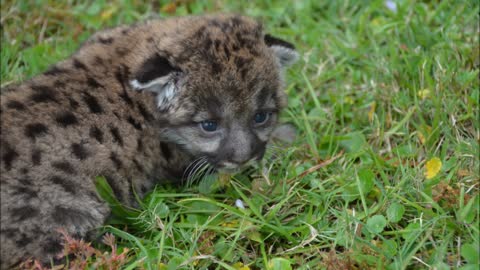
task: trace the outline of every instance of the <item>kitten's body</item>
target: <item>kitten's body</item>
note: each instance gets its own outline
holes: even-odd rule
[[[28,257],[35,257],[46,261],[60,251],[59,235],[55,230],[63,228],[72,235],[83,237],[91,230],[101,226],[110,213],[108,206],[97,196],[94,184],[95,176],[104,175],[120,200],[128,204],[134,201],[132,187],[141,196],[161,180],[180,181],[189,163],[202,158],[218,169],[235,169],[251,160],[260,159],[276,122],[276,114],[287,102],[282,89],[281,68],[294,60],[296,54],[290,44],[263,34],[261,27],[257,22],[241,16],[220,15],[151,21],[133,26],[123,26],[97,33],[82,46],[71,58],[59,63],[46,72],[18,86],[11,86],[1,92],[1,269],[6,269]]]

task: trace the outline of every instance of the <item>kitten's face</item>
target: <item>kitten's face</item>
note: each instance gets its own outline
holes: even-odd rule
[[[195,157],[206,157],[209,163],[220,170],[229,171],[236,170],[250,161],[260,160],[264,154],[266,146],[271,134],[277,123],[278,115],[284,104],[285,95],[279,87],[278,76],[273,76],[266,85],[264,80],[256,85],[246,85],[242,83],[232,84],[228,87],[222,86],[221,79],[215,83],[217,87],[205,85],[190,90],[191,95],[183,99],[184,103],[194,110],[180,109],[189,112],[188,120],[183,120],[177,125],[171,125],[166,131],[168,138],[173,141],[182,145]]]
[[[298,56],[292,45],[268,35],[264,36],[259,26],[253,23],[240,35],[232,28],[227,20],[221,28],[227,31],[232,31],[232,36],[228,37],[223,35],[212,37],[216,31],[199,35],[198,40],[190,41],[192,47],[186,48],[182,58],[184,62],[173,57],[162,56],[157,53],[146,60],[136,74],[136,79],[131,81],[131,85],[138,90],[149,90],[157,93],[157,104],[160,118],[166,123],[162,132],[162,138],[181,145],[195,158],[202,158],[220,171],[233,171],[252,161],[260,160],[264,155],[267,143],[277,123],[279,111],[286,105],[286,95],[283,90],[282,73],[284,67],[294,62]],[[161,72],[162,76],[151,76]]]

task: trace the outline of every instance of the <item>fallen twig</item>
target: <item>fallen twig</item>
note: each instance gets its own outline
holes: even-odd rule
[[[343,150],[331,158],[320,163],[304,171],[297,176],[294,177],[286,181],[289,183],[297,179],[305,177],[305,176],[314,172],[330,164],[337,159],[343,155],[344,151]]]

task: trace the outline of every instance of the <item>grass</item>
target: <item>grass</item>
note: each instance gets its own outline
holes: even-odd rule
[[[133,218],[115,219],[104,229],[115,236],[119,254],[129,248],[126,257],[121,259],[124,269],[461,269],[479,269],[479,154],[479,5],[478,1],[426,1],[398,0],[396,10],[388,9],[385,1],[208,1],[188,1],[144,3],[140,1],[10,1],[2,0],[1,86],[23,80],[46,69],[50,65],[72,53],[79,44],[97,29],[145,19],[151,16],[169,16],[234,11],[262,19],[269,32],[295,43],[302,55],[301,61],[288,71],[289,109],[283,114],[283,121],[294,123],[300,135],[291,147],[271,147],[281,157],[265,163],[263,170],[235,176],[227,180],[208,179],[187,187],[160,186],[144,200],[142,208],[132,214]],[[102,256],[98,255],[85,259],[92,269]],[[441,161],[440,172],[436,172],[429,160]],[[234,205],[237,199],[242,200],[245,210]],[[111,251],[111,245],[97,247],[103,251]],[[430,177],[426,177],[426,169],[432,170]]]

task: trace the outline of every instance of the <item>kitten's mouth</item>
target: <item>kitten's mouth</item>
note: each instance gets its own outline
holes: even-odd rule
[[[223,173],[234,174],[238,173],[241,171],[254,163],[258,162],[258,160],[254,159],[252,159],[240,164],[226,161],[218,163],[216,166],[216,170],[219,172]]]
[[[242,165],[230,162],[223,162],[217,165],[217,169],[219,172],[233,174],[239,172],[243,166]]]

